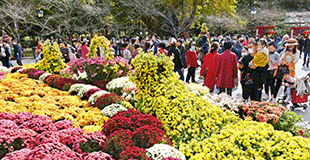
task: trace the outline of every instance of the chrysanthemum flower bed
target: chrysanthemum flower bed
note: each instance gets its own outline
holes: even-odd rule
[[[111,94],[107,92],[89,87],[84,84],[73,84],[70,90],[76,90],[76,94],[87,95],[87,97],[91,97],[97,93],[101,92],[96,98],[92,98],[96,101],[101,100],[107,102],[100,114],[111,117],[104,125],[101,132],[88,133],[84,130],[76,127],[82,127],[89,131],[94,131],[98,130],[99,123],[92,125],[74,125],[76,119],[85,123],[93,122],[93,118],[97,117],[96,113],[91,117],[80,117],[80,119],[74,117],[73,121],[61,120],[65,118],[56,119],[58,110],[69,108],[73,110],[78,109],[86,110],[92,108],[89,112],[90,114],[97,109],[87,106],[90,104],[85,101],[81,101],[79,97],[69,95],[69,92],[65,92],[54,89],[39,81],[27,78],[27,74],[35,74],[42,71],[30,69],[22,70],[23,75],[17,73],[13,74],[7,74],[6,80],[0,81],[0,85],[5,92],[0,95],[4,97],[3,102],[10,104],[0,110],[0,126],[1,124],[1,116],[5,121],[14,120],[14,123],[4,123],[3,128],[12,128],[16,129],[18,126],[34,131],[29,133],[32,137],[26,135],[22,138],[12,142],[7,142],[9,147],[3,155],[7,159],[53,159],[57,158],[66,159],[124,159],[151,159],[150,156],[155,156],[152,149],[149,154],[147,149],[151,149],[156,144],[165,143],[172,145],[168,137],[166,137],[164,125],[158,119],[150,115],[140,113],[140,112],[125,108],[126,101],[115,94]],[[185,159],[183,154],[172,147],[160,154],[164,158]],[[38,105],[32,102],[37,101],[42,103],[40,99],[46,97],[53,98],[57,97],[56,101],[50,100],[48,105],[60,107],[55,109],[45,107],[41,104],[41,110],[34,105]],[[63,96],[63,100],[70,97],[77,98],[79,105],[75,105],[70,101],[67,103],[61,103],[59,98]],[[41,79],[56,84],[55,80],[62,77],[50,75],[46,75],[42,74],[45,77]],[[24,99],[29,101],[29,107],[16,100],[19,96],[24,97]],[[112,95],[112,97],[118,97],[121,101],[115,101],[115,98],[110,98],[104,99],[107,95]],[[66,110],[66,116],[73,116],[72,113]],[[29,94],[17,93],[24,89]],[[36,95],[39,89],[44,90],[40,95]],[[52,96],[45,92],[47,90],[51,91]],[[37,99],[31,100],[32,96],[38,96]],[[20,113],[15,115],[7,112]],[[20,132],[22,135],[17,137],[22,137],[25,132]],[[4,96],[9,93],[14,96]],[[32,112],[37,115],[21,111]],[[36,79],[41,78],[36,75]],[[13,87],[13,83],[18,84]],[[39,116],[42,114],[47,116]],[[48,116],[53,117],[53,120]]]
[[[0,157],[5,160],[14,159],[28,160],[29,159],[78,159],[83,159],[97,153],[102,150],[103,146],[106,145],[106,137],[102,132],[88,133],[84,134],[84,130],[74,127],[73,121],[59,121],[54,123],[48,116],[36,115],[26,112],[15,114],[6,112],[4,113],[0,113],[0,149],[1,147]],[[113,159],[109,154],[105,154],[107,158]]]
[[[101,110],[96,108],[90,107],[88,101],[82,101],[79,97],[70,95],[68,92],[64,92],[50,87],[40,81],[34,80],[27,78],[27,75],[23,74],[13,73],[15,74],[7,74],[5,79],[1,80],[0,87],[0,112],[5,112],[18,113],[26,111],[27,112],[31,112],[38,115],[46,115],[50,117],[53,121],[66,120],[70,120],[74,122],[76,126],[89,128],[87,130],[99,131],[101,127],[109,118],[101,114]]]
[[[135,68],[135,72],[129,79],[135,83],[137,88],[133,90],[136,102],[134,108],[141,112],[135,111],[126,106],[126,101],[115,94],[93,88],[86,85],[77,83],[70,86],[70,93],[85,97],[89,97],[88,101],[93,105],[102,104],[100,107],[102,114],[112,117],[109,121],[104,124],[102,132],[108,136],[103,151],[118,159],[185,159],[184,153],[187,159],[284,159],[310,159],[310,140],[289,132],[277,131],[274,129],[285,130],[280,122],[282,116],[288,116],[283,108],[271,106],[271,108],[263,104],[253,104],[241,107],[244,112],[237,115],[232,112],[211,104],[206,98],[202,97],[206,92],[203,88],[196,86],[185,86],[172,71],[173,67],[172,61],[166,57],[159,57],[149,54],[140,54],[132,62]],[[162,143],[166,143],[170,144],[168,138],[172,141],[173,145],[183,153],[180,153],[169,148],[169,145],[163,147],[170,152],[164,154],[156,144]],[[124,85],[118,88],[116,84],[111,86],[116,86],[118,94],[124,94],[122,87],[129,87]],[[47,77],[54,77],[43,74],[38,78],[43,80]],[[51,80],[53,85],[61,77],[53,76],[56,78]],[[29,74],[33,70],[24,70],[19,73]],[[96,157],[103,153],[99,152],[91,155]],[[139,112],[145,113],[151,115],[144,115]],[[160,121],[156,119],[150,117],[157,117]],[[55,144],[56,148],[61,146]],[[278,129],[276,125],[281,125]],[[260,121],[255,123],[253,120]],[[117,82],[116,80],[110,84]],[[112,88],[111,92],[115,92]]]
[[[129,111],[123,111],[119,112],[115,115],[107,122],[103,125],[102,131],[107,137],[107,144],[104,148],[104,151],[110,154],[115,158],[124,160],[128,159],[151,160],[150,156],[147,155],[153,152],[148,153],[147,149],[148,150],[156,144],[165,144],[172,145],[169,139],[165,135],[165,130],[163,124],[156,118],[150,115],[144,114],[141,113],[132,109],[127,110]],[[173,154],[167,150],[167,152],[162,154],[163,157],[173,157],[177,158],[185,156],[179,152],[179,154]]]
[[[229,111],[224,111],[219,107],[210,104],[207,100],[192,93],[189,90],[177,77],[173,70],[173,62],[166,57],[159,57],[149,54],[139,54],[132,62],[135,69],[135,73],[130,79],[137,84],[139,92],[136,97],[137,101],[136,108],[139,111],[156,116],[165,126],[168,129],[167,134],[175,146],[190,159],[200,160],[203,159],[279,159],[283,158],[300,159],[310,159],[310,140],[302,137],[294,137],[290,132],[277,131],[269,124],[243,120]]]

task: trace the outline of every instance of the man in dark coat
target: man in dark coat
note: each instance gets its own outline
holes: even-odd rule
[[[242,47],[243,49],[242,45],[239,40],[240,36],[238,35],[233,38],[234,40],[233,47],[231,51],[236,54],[238,61],[241,57]]]
[[[18,65],[21,66],[23,65],[21,61],[22,55],[22,49],[20,44],[16,42],[18,41],[14,40],[13,42],[14,52],[14,56],[16,59]]]
[[[305,38],[304,47],[303,51],[304,53],[304,60],[303,65],[304,67],[307,63],[307,67],[309,67],[309,57],[308,56],[310,56],[310,40],[308,36],[306,37]],[[307,58],[307,56],[308,57],[308,61]]]
[[[181,55],[181,59],[184,67],[185,65],[186,67],[187,62],[186,64],[186,51],[182,44],[183,44],[183,39],[182,41],[181,39],[177,41],[177,47],[179,50]]]
[[[254,100],[254,96],[252,91],[251,93],[250,91],[255,89],[254,88],[252,74],[252,70],[251,70],[249,65],[252,60],[253,60],[253,56],[250,54],[248,54],[240,59],[239,64],[239,69],[241,72],[241,80],[242,92],[242,96],[245,101],[251,98],[251,100]],[[253,49],[251,45],[253,44],[250,44],[250,50],[252,51]]]
[[[180,52],[176,45],[177,41],[174,39],[173,38],[172,43],[168,52],[168,56],[174,56],[173,62],[174,64],[174,72],[178,72],[179,76],[180,74],[180,78],[183,82],[184,80],[184,74],[183,72],[185,67],[183,63],[182,62]]]
[[[300,59],[303,52],[303,48],[305,44],[305,41],[303,36],[301,35],[298,40],[298,45],[299,43],[298,49],[300,52]]]
[[[209,47],[208,34],[206,31],[202,36],[200,41],[199,44],[200,48],[201,46],[200,51],[204,53],[205,56],[209,51]]]

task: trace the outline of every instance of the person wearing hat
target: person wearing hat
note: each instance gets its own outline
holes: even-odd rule
[[[195,73],[197,66],[198,68],[197,59],[196,44],[193,40],[190,44],[190,48],[186,53],[186,60],[187,64],[186,64],[188,68],[188,73],[186,78],[186,82],[189,83],[190,78],[193,83],[196,83],[195,77]]]
[[[298,44],[298,43],[296,39],[290,38],[285,45],[285,49],[286,50],[282,51],[280,59],[282,63],[288,66],[289,67],[290,75],[293,77],[295,77],[295,65],[298,61],[300,56],[300,53],[298,49],[297,50]]]
[[[285,34],[287,35],[284,35],[281,41],[277,44],[277,48],[279,53],[283,51],[285,46],[285,45],[289,39],[289,35]]]
[[[88,58],[87,55],[89,54],[89,50],[87,46],[87,45],[89,41],[85,38],[84,37],[83,42],[81,47],[81,51],[82,57],[83,59],[87,59]]]

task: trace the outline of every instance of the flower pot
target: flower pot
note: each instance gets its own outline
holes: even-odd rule
[[[108,90],[106,88],[106,86],[108,82],[109,81],[97,80],[93,80],[93,82],[92,83],[99,88],[104,90]]]

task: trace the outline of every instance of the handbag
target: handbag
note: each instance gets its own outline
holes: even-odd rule
[[[249,85],[254,84],[253,79],[252,77],[251,79],[249,72],[243,79],[242,81],[244,82],[244,85]]]
[[[203,62],[204,58],[204,56],[205,56],[203,52],[200,51],[198,54],[198,55],[197,59],[202,62]]]
[[[205,77],[207,72],[209,68],[212,63],[212,62],[217,54],[215,54],[207,68],[203,71],[202,76]]]
[[[1,56],[3,57],[7,57],[6,56],[5,52],[1,52]]]
[[[289,70],[287,65],[282,64],[278,67],[277,72],[275,78],[280,79],[282,79],[284,74],[287,73],[289,73]]]

